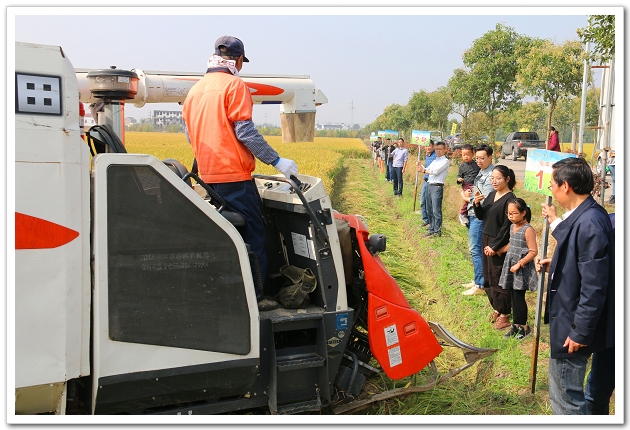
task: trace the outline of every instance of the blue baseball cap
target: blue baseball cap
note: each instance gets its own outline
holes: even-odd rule
[[[241,40],[235,37],[226,35],[219,38],[215,43],[215,54],[218,55],[224,54],[237,57],[242,55],[244,63],[250,61],[245,57],[244,46]],[[220,49],[221,47],[225,47],[226,51],[222,53]]]

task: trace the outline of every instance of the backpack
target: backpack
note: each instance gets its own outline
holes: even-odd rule
[[[275,299],[284,307],[290,309],[306,308],[310,303],[310,298],[309,294],[315,290],[317,285],[317,281],[311,269],[303,269],[290,265],[284,265],[279,270],[281,275],[286,277],[285,285],[281,288]]]

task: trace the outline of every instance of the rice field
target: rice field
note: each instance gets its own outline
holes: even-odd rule
[[[370,154],[368,149],[361,139],[355,138],[338,138],[316,137],[314,142],[290,143],[281,143],[281,136],[265,136],[266,141],[283,157],[295,160],[300,173],[321,178],[328,193],[332,195],[334,188],[334,178],[341,169],[343,158],[368,158]],[[141,132],[126,132],[125,137],[125,145],[128,152],[150,154],[162,160],[169,158],[178,160],[190,170],[194,157],[191,147],[183,133]],[[274,174],[278,173],[276,169],[257,160],[255,173],[262,174]]]

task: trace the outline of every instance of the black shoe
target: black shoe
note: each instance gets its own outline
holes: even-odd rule
[[[517,340],[521,340],[531,333],[531,329],[529,327],[525,328],[524,326],[520,326],[517,333],[516,338]]]
[[[434,233],[434,235],[440,237],[442,236],[441,231],[441,230],[439,231]]]
[[[435,233],[431,232],[429,232],[424,235],[425,239],[427,237],[431,237],[435,235]]]
[[[424,222],[421,226],[421,227],[425,227],[431,224],[428,222]]]
[[[504,339],[508,339],[512,337],[516,337],[518,335],[520,328],[521,327],[517,327],[513,324],[512,323],[510,330],[504,335]]]

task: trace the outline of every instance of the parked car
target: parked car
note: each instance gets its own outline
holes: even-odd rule
[[[443,141],[442,136],[442,132],[437,130],[433,130],[431,131],[430,132],[430,139],[435,143],[442,141]]]
[[[520,157],[527,158],[527,151],[531,149],[546,149],[545,140],[540,140],[536,132],[511,132],[504,140],[502,145],[500,157],[503,159],[510,155],[512,160],[516,160]]]
[[[452,135],[447,135],[443,140],[443,142],[447,144],[450,147],[453,137]]]
[[[456,133],[452,136],[452,140],[449,146],[450,146],[452,150],[462,149],[461,148],[462,144],[464,143],[461,138],[461,133]]]

